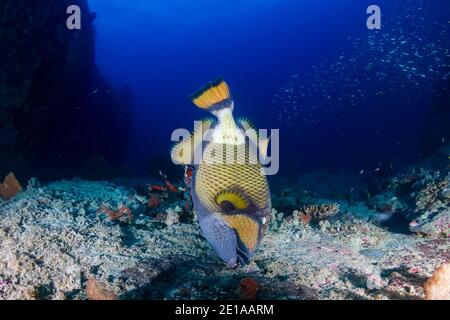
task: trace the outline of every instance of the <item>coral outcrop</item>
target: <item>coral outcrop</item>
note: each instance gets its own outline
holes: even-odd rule
[[[112,291],[107,289],[105,285],[92,278],[87,281],[86,289],[86,293],[88,297],[89,300],[118,300],[118,298],[116,294]]]
[[[288,299],[425,299],[424,283],[435,269],[450,259],[449,240],[391,233],[357,216],[358,207],[344,206],[339,215],[317,224],[304,224],[273,208],[273,221],[251,263],[247,268],[233,269],[226,268],[203,238],[197,224],[181,219],[176,224],[165,220],[178,215],[185,201],[174,194],[150,212],[148,206],[148,194],[141,195],[138,189],[119,181],[115,183],[74,180],[57,182],[41,187],[35,180],[22,192],[8,202],[0,202],[0,299],[136,299]],[[133,212],[133,221],[112,220],[106,215],[96,213],[103,204],[110,208],[125,206]]]
[[[335,203],[331,203],[333,204],[310,205],[303,207],[302,212],[306,215],[311,217],[312,219],[320,221],[329,219],[339,213],[340,209],[339,204]]]
[[[425,294],[425,300],[450,300],[450,263],[446,263],[441,266],[435,271],[430,279],[426,282],[424,286]]]
[[[9,173],[5,178],[2,184],[0,184],[0,198],[1,198],[6,201],[11,199],[18,193],[22,191],[22,188],[20,184],[13,173]]]
[[[394,217],[401,217],[404,224],[407,224],[410,232],[431,236],[450,238],[450,199],[449,195],[450,185],[449,160],[450,152],[450,146],[446,146],[433,156],[419,163],[406,169],[390,180],[387,190],[373,198],[371,205],[377,210],[380,211],[379,215],[385,215],[384,223]]]

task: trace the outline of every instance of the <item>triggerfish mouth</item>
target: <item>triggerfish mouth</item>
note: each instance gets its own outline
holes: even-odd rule
[[[234,103],[228,86],[224,79],[220,78],[210,83],[190,97],[196,106],[213,114],[217,119],[209,119],[201,121],[191,136],[177,143],[173,148],[171,154],[173,163],[193,166],[193,174],[191,184],[191,195],[197,219],[204,236],[224,262],[231,268],[248,264],[261,240],[264,232],[267,228],[271,212],[271,199],[268,182],[259,159],[267,151],[268,139],[259,139],[253,126],[247,119],[238,119],[236,122],[233,116]],[[201,159],[198,163],[192,160],[198,155],[199,149]],[[252,136],[245,133],[254,132]]]

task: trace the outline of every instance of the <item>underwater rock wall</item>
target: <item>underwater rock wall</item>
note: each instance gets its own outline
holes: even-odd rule
[[[104,80],[95,66],[95,31],[93,25],[95,14],[90,13],[86,0],[59,0],[37,1],[25,0],[23,1],[5,1],[0,4],[0,39],[4,50],[0,50],[0,143],[0,176],[12,171],[23,177],[35,172],[45,172],[49,175],[47,168],[66,173],[76,170],[78,165],[90,157],[97,155],[101,155],[114,164],[119,162],[128,141],[128,133],[131,126],[131,100],[127,97],[123,97]],[[67,7],[74,4],[80,6],[82,14],[82,30],[70,30],[66,28]],[[114,140],[114,151],[110,146]]]
[[[421,144],[421,151],[423,156],[428,156],[445,144],[450,140],[450,126],[448,125],[450,122],[450,79],[442,86],[442,90],[435,94],[428,111],[426,118]]]

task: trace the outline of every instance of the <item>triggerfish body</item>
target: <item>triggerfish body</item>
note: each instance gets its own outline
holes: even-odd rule
[[[235,121],[233,114],[234,105],[228,85],[220,78],[208,84],[191,97],[193,102],[197,107],[209,111],[216,117],[217,121],[209,119],[203,121],[189,137],[176,144],[172,150],[172,159],[175,163],[194,166],[191,187],[191,194],[197,219],[205,237],[215,250],[221,259],[230,267],[247,264],[251,259],[268,225],[271,212],[271,198],[267,179],[263,172],[259,154],[264,155],[267,150],[268,139],[258,139],[256,131],[248,120],[242,119]],[[193,164],[195,156],[201,150],[201,161]],[[247,135],[252,129],[255,135]]]

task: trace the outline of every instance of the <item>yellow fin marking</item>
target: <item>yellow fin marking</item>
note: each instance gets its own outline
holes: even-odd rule
[[[267,157],[267,152],[270,140],[270,137],[269,137],[265,139],[261,139],[259,143],[260,154],[264,157]]]
[[[237,192],[229,191],[224,191],[220,193],[219,193],[216,199],[216,203],[219,205],[225,201],[227,201],[231,203],[234,207],[234,208],[242,210],[248,208],[249,204],[247,200],[239,194]]]

